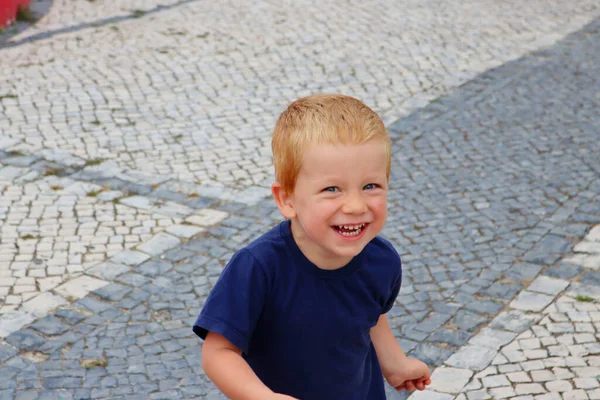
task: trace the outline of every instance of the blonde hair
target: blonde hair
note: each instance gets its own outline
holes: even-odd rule
[[[280,184],[283,191],[292,194],[301,165],[304,152],[309,145],[328,144],[362,144],[373,138],[382,139],[386,147],[388,160],[387,177],[389,181],[391,162],[391,146],[388,133],[383,122],[376,113],[359,100],[345,95],[323,94],[317,94],[296,100],[281,114],[275,126],[272,138],[272,149],[275,171],[275,178]]]

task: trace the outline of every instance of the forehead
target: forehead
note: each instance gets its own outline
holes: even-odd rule
[[[325,179],[328,177],[349,175],[347,176],[386,174],[389,161],[387,148],[384,141],[377,139],[373,139],[361,144],[311,144],[304,152],[300,169],[300,174],[308,175],[312,178],[321,178]]]

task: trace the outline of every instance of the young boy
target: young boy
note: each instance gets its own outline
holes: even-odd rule
[[[376,113],[355,98],[339,95],[314,95],[294,101],[280,116],[274,130],[272,142],[276,180],[271,189],[281,214],[286,220],[235,254],[230,261],[212,290],[193,328],[195,333],[204,339],[202,363],[207,376],[231,399],[345,399],[370,400],[385,399],[383,377],[398,390],[423,390],[430,382],[430,372],[425,364],[415,359],[407,358],[396,341],[384,314],[391,308],[401,286],[401,264],[399,255],[389,242],[377,236],[383,228],[387,213],[387,195],[391,158],[390,141],[383,123]]]

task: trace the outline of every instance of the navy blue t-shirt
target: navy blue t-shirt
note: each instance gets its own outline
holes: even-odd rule
[[[370,328],[375,326],[380,316],[390,310],[401,286],[401,264],[399,255],[388,241],[376,237],[344,267],[334,270],[321,270],[306,258],[292,238],[289,220],[281,223],[233,256],[210,293],[192,330],[204,340],[208,331],[220,333],[241,350],[245,359],[260,379],[274,392],[286,394],[304,400],[331,399],[385,399],[383,379],[375,350],[370,339]]]

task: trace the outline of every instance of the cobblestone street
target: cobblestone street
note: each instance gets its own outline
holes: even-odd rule
[[[358,97],[382,115],[394,142],[388,222],[384,231],[403,257],[403,287],[388,317],[403,350],[435,368],[431,389],[411,395],[409,400],[492,399],[539,400],[600,399],[600,4],[596,1],[405,1],[251,2],[183,0],[54,0],[47,15],[23,32],[0,34],[0,399],[222,399],[201,369],[201,342],[190,329],[208,293],[231,254],[281,220],[268,188],[272,180],[270,136],[276,118],[291,99],[317,92],[339,92]],[[388,398],[398,400],[410,395],[388,390]]]

